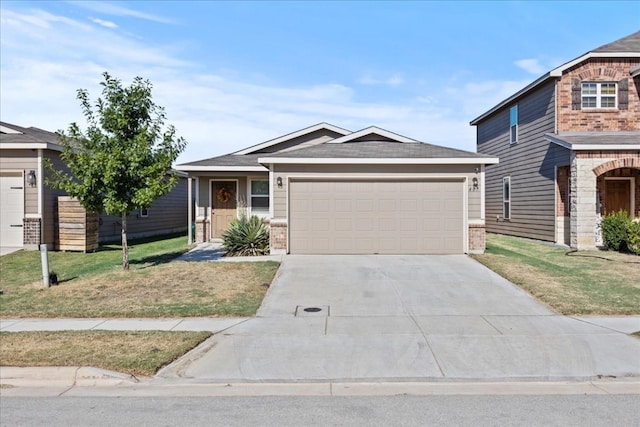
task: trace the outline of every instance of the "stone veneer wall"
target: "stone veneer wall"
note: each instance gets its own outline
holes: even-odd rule
[[[41,218],[23,218],[23,246],[31,248],[37,248],[41,243]]]
[[[481,254],[485,252],[486,243],[485,238],[486,235],[485,230],[485,224],[469,224],[468,229],[469,249],[469,253],[476,254]]]
[[[270,254],[287,254],[287,230],[288,226],[286,221],[271,220],[269,225],[270,233]]]
[[[196,219],[195,224],[196,224],[195,237],[195,243],[201,243],[210,241],[210,222],[205,219]]]
[[[570,241],[571,247],[579,250],[588,249],[593,249],[597,246],[595,239],[597,222],[600,206],[596,206],[597,178],[598,167],[607,162],[619,159],[634,159],[634,163],[640,162],[640,154],[636,151],[621,151],[617,152],[597,151],[590,152],[571,152],[571,189],[570,212],[571,222]]]

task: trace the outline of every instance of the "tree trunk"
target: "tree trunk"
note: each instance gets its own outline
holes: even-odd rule
[[[129,269],[128,245],[127,244],[127,222],[126,224],[127,213],[122,213],[122,242],[123,270],[128,271]]]

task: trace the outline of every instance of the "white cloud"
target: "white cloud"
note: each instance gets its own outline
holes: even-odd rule
[[[111,21],[108,21],[97,18],[91,18],[91,21],[97,24],[107,28],[113,29],[118,28],[118,25],[115,23]]]
[[[117,4],[101,1],[68,1],[68,3],[96,12],[102,13],[108,15],[132,17],[144,20],[169,24],[174,23],[174,21],[168,18],[142,12],[133,9],[127,8]]]
[[[404,83],[404,79],[402,75],[398,73],[386,78],[376,78],[369,74],[366,74],[357,80],[358,83],[364,85],[385,85],[394,87],[395,86],[399,86]]]
[[[515,61],[515,65],[529,73],[536,75],[540,75],[548,71],[548,68],[541,64],[538,59],[523,59]]]

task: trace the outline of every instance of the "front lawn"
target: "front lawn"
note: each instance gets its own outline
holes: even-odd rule
[[[119,247],[106,247],[95,253],[50,252],[50,267],[57,272],[60,285],[44,289],[40,275],[40,253],[23,251],[0,257],[1,280],[0,317],[8,318],[15,317],[180,317],[207,316],[251,316],[255,314],[278,267],[277,262],[194,262],[170,261],[187,250],[186,237],[134,243],[130,252],[131,271],[125,272],[121,269]]]
[[[119,331],[61,331],[57,332],[0,332],[0,366],[91,366],[139,376],[152,376],[161,368],[188,352],[210,336],[210,332]]]
[[[477,260],[527,291],[560,313],[568,315],[627,315],[640,314],[640,256],[604,251],[589,251],[569,252],[565,249],[548,244],[507,236],[487,234],[487,248],[485,254],[472,256]]]

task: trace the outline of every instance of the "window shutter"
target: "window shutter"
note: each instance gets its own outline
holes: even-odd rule
[[[629,93],[628,84],[628,78],[624,78],[618,82],[618,108],[621,110],[628,110],[628,91]]]
[[[571,98],[572,106],[572,110],[581,110],[581,105],[582,101],[581,96],[581,81],[578,79],[572,79]]]

